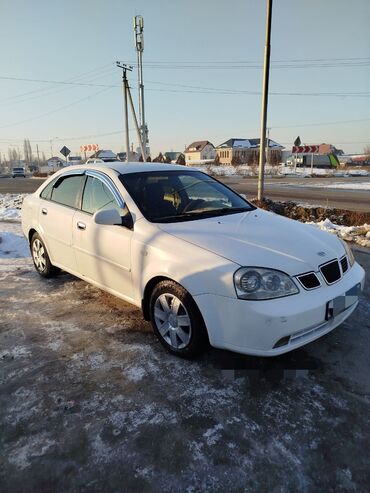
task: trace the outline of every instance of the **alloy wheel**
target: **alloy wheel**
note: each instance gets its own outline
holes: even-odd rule
[[[32,254],[35,265],[37,269],[41,272],[45,271],[46,266],[46,262],[45,251],[44,247],[42,243],[39,239],[36,238],[33,242],[32,249]]]
[[[182,302],[175,295],[168,293],[162,293],[156,300],[154,306],[154,318],[157,329],[167,344],[168,344],[175,349],[184,349],[189,343],[191,338],[192,330],[190,318],[187,310]]]

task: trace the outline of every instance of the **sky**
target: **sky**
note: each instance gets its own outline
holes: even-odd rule
[[[266,5],[265,0],[32,0],[1,0],[0,58],[0,153],[7,155],[9,146],[23,151],[23,138],[29,138],[35,154],[37,144],[41,153],[56,155],[65,144],[76,155],[81,145],[96,143],[103,149],[124,150],[123,101],[120,70],[114,65],[117,60],[129,63],[136,63],[133,26],[133,16],[144,16],[144,75],[146,116],[152,155],[170,150],[181,151],[194,140],[209,140],[216,146],[232,137],[251,138],[259,136]],[[331,143],[349,153],[360,152],[370,143],[370,0],[274,0],[271,37],[271,62],[268,115],[270,138],[290,148],[297,135],[306,144]],[[135,70],[128,76],[137,111],[137,74]],[[132,120],[130,123],[130,140],[136,148],[138,142]]]

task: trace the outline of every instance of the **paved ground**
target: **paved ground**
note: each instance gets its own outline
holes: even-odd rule
[[[337,184],[348,184],[349,187],[354,184],[365,183],[370,183],[370,177],[352,177],[350,178],[283,178],[267,179],[265,187],[265,196],[271,199],[281,201],[291,200],[308,204],[339,208],[364,212],[370,212],[370,190],[358,190],[330,188],[330,185]],[[226,177],[220,179],[226,184],[240,193],[244,193],[249,197],[253,197],[257,196],[257,179],[253,178],[240,178]],[[322,188],[317,187],[321,184],[326,186]]]
[[[366,288],[356,312],[338,329],[305,348],[275,359],[252,358],[211,349],[196,362],[183,361],[167,354],[155,338],[148,323],[143,322],[140,311],[66,274],[46,282],[35,273],[28,258],[17,258],[3,243],[0,262],[0,491],[5,493],[30,492],[153,492],[227,492],[231,491],[294,492],[367,492],[370,482],[370,367],[369,356],[370,334],[370,254],[358,252],[357,257],[369,273]],[[20,225],[0,224],[0,231],[7,231],[17,240]]]
[[[347,184],[370,183],[370,177],[330,178],[300,178],[282,177],[280,178],[270,178],[266,179],[265,195],[269,198],[276,200],[293,200],[306,203],[330,207],[334,207],[366,212],[370,212],[370,190],[354,190],[321,188],[317,188],[318,184],[329,185],[335,183]],[[22,178],[0,178],[0,193],[32,193],[39,187],[42,182],[40,179]],[[257,196],[257,179],[252,177],[243,178],[239,177],[221,177],[220,179],[240,193],[244,193],[251,198]]]

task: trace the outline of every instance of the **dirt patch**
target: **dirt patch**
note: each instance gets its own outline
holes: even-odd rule
[[[255,205],[263,209],[268,210],[280,215],[303,222],[314,221],[316,222],[328,219],[333,223],[345,226],[359,226],[370,223],[370,212],[360,212],[334,208],[316,207],[312,207],[300,205],[293,201],[281,202],[276,202],[266,198],[261,201],[254,198],[250,201]]]

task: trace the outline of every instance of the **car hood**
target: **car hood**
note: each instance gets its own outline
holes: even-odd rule
[[[291,275],[295,275],[314,270],[318,271],[318,266],[332,259],[344,255],[345,251],[337,237],[319,230],[313,226],[305,224],[259,209],[248,212],[178,223],[163,223],[159,225],[162,231],[214,253],[242,266],[268,267],[283,271]]]

